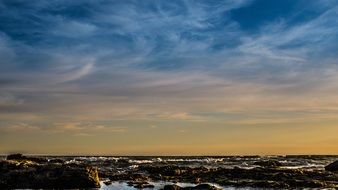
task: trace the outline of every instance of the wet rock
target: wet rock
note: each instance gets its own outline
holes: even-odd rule
[[[153,188],[155,187],[147,182],[149,181],[143,180],[147,178],[135,178],[134,181],[129,181],[128,180],[127,185],[131,187],[133,186],[133,187],[138,189],[149,188]],[[139,174],[138,175],[142,176],[144,175]],[[138,174],[134,174],[136,175]]]
[[[139,189],[150,188],[154,188],[155,186],[151,184],[138,184],[134,185],[134,188]]]
[[[338,172],[338,161],[336,161],[332,163],[326,166],[325,165],[325,170],[328,171],[334,172]]]
[[[24,155],[17,153],[19,154],[12,154],[7,156],[7,160],[22,160],[28,158],[26,156],[22,156]]]
[[[183,189],[179,186],[175,184],[171,185],[165,185],[163,189],[164,190],[179,190]]]
[[[134,182],[132,181],[128,181],[127,184],[129,186],[134,186]]]
[[[132,176],[132,179],[136,182],[145,182],[149,180],[148,176],[141,174],[132,174],[131,178]]]
[[[201,183],[201,178],[195,178],[194,181],[195,184],[197,184]]]
[[[106,186],[108,186],[112,184],[112,181],[111,180],[108,180],[103,182]]]
[[[127,159],[121,159],[117,160],[115,164],[119,165],[121,167],[127,167],[131,165]]]
[[[264,161],[260,161],[254,162],[254,165],[256,165],[264,167],[274,167],[283,166],[283,164],[278,161],[272,160],[266,160]]]
[[[52,159],[47,162],[52,163],[60,163],[61,164],[65,162],[64,160],[60,159]]]
[[[138,169],[143,170],[144,170],[151,174],[154,174],[164,176],[177,176],[189,174],[199,173],[208,171],[208,169],[204,167],[196,168],[185,167],[181,166],[168,165],[166,166],[142,166]]]
[[[48,161],[46,158],[38,157],[28,157],[21,154],[12,154],[8,155],[6,159],[9,160],[23,160],[36,162],[41,163],[49,162]]]
[[[0,161],[0,188],[12,189],[23,188],[30,188],[34,189],[41,188],[68,188],[93,188],[100,187],[98,173],[96,169],[90,166],[80,165],[58,164],[44,164],[38,163],[28,160],[18,160],[19,157],[15,157],[10,157],[11,159],[7,160]],[[12,158],[14,158],[17,160],[11,160]]]
[[[146,184],[148,185],[144,185],[143,188],[155,188],[155,186],[151,184]]]

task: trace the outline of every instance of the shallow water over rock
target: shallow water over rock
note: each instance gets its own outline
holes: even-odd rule
[[[132,186],[129,186],[128,183],[124,182],[113,182],[113,183],[109,185],[105,185],[102,181],[101,184],[101,190],[137,190],[139,189]],[[216,184],[210,184],[212,185],[219,188],[219,189],[226,190],[259,190],[257,189],[266,190],[272,190],[274,189],[260,188],[242,187],[243,188],[229,187],[223,187]],[[173,183],[163,182],[148,182],[155,187],[149,188],[141,188],[144,190],[154,190],[161,189],[166,185],[171,185],[175,183]],[[196,186],[196,184],[188,183],[176,183],[174,184],[182,187],[192,187]]]

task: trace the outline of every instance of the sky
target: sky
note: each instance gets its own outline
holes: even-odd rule
[[[338,1],[334,0],[172,0],[168,1],[160,0],[80,0],[76,1],[58,0],[0,0],[0,154],[18,152],[32,154],[144,155],[247,155],[296,154],[338,154]]]

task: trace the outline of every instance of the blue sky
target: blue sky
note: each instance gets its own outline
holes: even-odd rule
[[[78,140],[79,144],[86,138],[104,139],[120,148],[116,153],[129,153],[133,151],[135,135],[142,134],[143,138],[149,138],[148,133],[155,133],[160,138],[167,134],[189,133],[189,141],[209,132],[208,143],[227,150],[226,145],[231,144],[222,137],[232,138],[230,131],[236,133],[247,131],[247,144],[287,144],[283,139],[259,141],[265,130],[274,137],[278,130],[308,128],[312,133],[293,137],[295,142],[317,133],[321,126],[328,138],[312,142],[330,142],[338,146],[338,142],[330,134],[337,132],[338,110],[338,62],[338,2],[334,0],[282,0],[278,1],[264,0],[249,0],[199,1],[195,0],[155,1],[122,0],[104,1],[84,0],[74,1],[56,0],[44,1],[0,0],[0,120],[1,140],[0,151],[5,152],[19,150],[34,152],[34,142],[26,145],[12,139],[25,135],[28,140],[47,135],[46,146],[37,151],[44,152],[54,146],[57,138]],[[165,142],[158,147],[169,147],[167,153],[174,154],[177,147],[191,146],[183,137],[177,143]],[[139,153],[159,153],[152,142],[144,142],[151,149],[141,148]],[[125,137],[116,142],[110,142],[105,134]],[[58,153],[72,151],[60,145]],[[257,145],[255,151],[265,153],[269,152]],[[101,153],[113,153],[107,146]],[[246,149],[239,147],[239,154],[245,154]],[[258,136],[249,136],[252,129]],[[237,145],[242,143],[233,141]]]

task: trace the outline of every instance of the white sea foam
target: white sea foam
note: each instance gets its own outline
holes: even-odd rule
[[[149,160],[128,160],[129,163],[143,164],[148,163],[152,163],[155,161]]]
[[[182,159],[165,159],[162,161],[169,162],[201,162],[210,163],[223,162],[224,160],[224,158],[206,158],[202,159],[196,158],[196,159],[194,158],[190,159],[186,159],[180,158]]]

